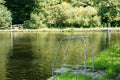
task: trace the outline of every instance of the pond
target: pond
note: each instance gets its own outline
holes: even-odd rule
[[[0,80],[45,80],[51,76],[51,71],[52,66],[60,40],[64,37],[79,36],[92,36],[94,37],[94,41],[95,47],[94,51],[96,55],[107,47],[113,45],[118,42],[120,41],[120,33],[118,32],[111,32],[108,37],[108,38],[105,37],[106,33],[102,32],[63,32],[53,32],[55,33],[49,32],[31,32],[33,33],[25,32],[12,32],[14,33],[6,32],[1,32],[0,35]],[[72,60],[72,56],[70,56],[71,61]],[[87,44],[90,44],[88,40]],[[63,51],[64,49],[64,45],[62,49]],[[75,49],[74,47],[74,49],[73,52]],[[78,47],[77,45],[76,47]],[[71,62],[70,60],[69,62]]]

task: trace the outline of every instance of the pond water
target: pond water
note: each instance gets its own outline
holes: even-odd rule
[[[73,33],[67,32],[69,33],[58,32],[54,33],[50,32],[51,33],[46,32],[42,33],[43,32],[37,32],[30,33],[24,32],[20,33],[20,32],[7,33],[3,32],[5,33],[0,33],[0,80],[45,80],[51,76],[51,70],[52,66],[55,56],[58,46],[60,39],[64,38],[62,37],[81,36],[93,36],[94,38],[95,49],[94,51],[96,55],[107,47],[113,45],[118,42],[120,41],[120,33],[116,32],[117,33],[113,32],[109,34],[108,38],[105,37],[106,33],[102,32],[94,32],[96,33],[90,32],[85,33],[87,32],[82,33],[82,32]],[[73,56],[69,56],[71,61]],[[89,40],[86,44],[90,44]],[[75,51],[76,48],[75,47],[73,51]],[[64,45],[63,48],[62,50],[64,50]],[[81,47],[82,49],[82,44]],[[77,45],[76,47],[78,47]],[[70,60],[69,62],[71,62]]]

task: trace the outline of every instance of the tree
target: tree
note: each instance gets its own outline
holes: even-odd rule
[[[100,19],[98,15],[97,17],[98,13],[97,10],[94,8],[89,6],[84,7],[80,6],[73,6],[71,2],[70,4],[70,1],[66,0],[62,1],[58,0],[50,0],[52,1],[46,0],[36,0],[35,5],[34,11],[32,12],[31,16],[30,25],[32,28],[45,27],[53,27],[51,26],[58,27],[68,27],[72,26],[77,27],[82,27],[99,26],[100,24]],[[91,14],[89,14],[89,11],[91,11]]]
[[[31,13],[30,26],[33,28],[35,28],[48,27],[54,24],[55,22],[54,21],[54,17],[52,17],[56,15],[52,15],[56,13],[57,12],[54,12],[56,5],[60,4],[60,1],[58,0],[35,0],[35,6],[33,12]]]
[[[6,0],[6,5],[11,12],[12,12],[12,14],[13,22],[12,20],[13,24],[23,24],[24,22],[25,21],[30,19],[30,15],[33,9],[34,5],[34,0]]]
[[[5,1],[4,0],[0,0],[0,5],[5,3]]]
[[[12,20],[10,11],[8,11],[8,10],[4,5],[5,1],[4,0],[0,0],[0,28],[8,28],[10,26],[11,20]]]
[[[100,0],[99,3],[99,13],[101,17],[102,22],[105,23],[111,23],[112,26],[119,26],[120,24],[120,0],[110,0],[106,1],[104,0]]]
[[[100,26],[100,16],[99,18],[98,13],[96,9],[92,7],[88,6],[89,7],[74,7],[69,9],[65,11],[64,15],[66,18],[65,23],[76,27],[93,27]]]

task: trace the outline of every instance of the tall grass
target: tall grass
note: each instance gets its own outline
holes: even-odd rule
[[[117,44],[107,49],[102,52],[96,57],[95,58],[95,69],[98,70],[105,70],[106,74],[109,76],[107,77],[112,77],[116,75],[118,73],[120,73],[120,43]]]

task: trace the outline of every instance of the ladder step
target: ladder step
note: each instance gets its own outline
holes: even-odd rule
[[[72,66],[81,67],[83,65],[73,65],[67,64],[63,64],[63,66]]]
[[[54,72],[58,73],[62,73],[71,71],[73,69],[63,68],[58,68],[60,69],[54,69],[56,70]]]
[[[77,67],[84,68],[85,66],[83,65],[73,65],[67,64],[63,64],[63,66],[75,67]],[[87,66],[85,67],[88,68],[92,68],[94,66]]]

